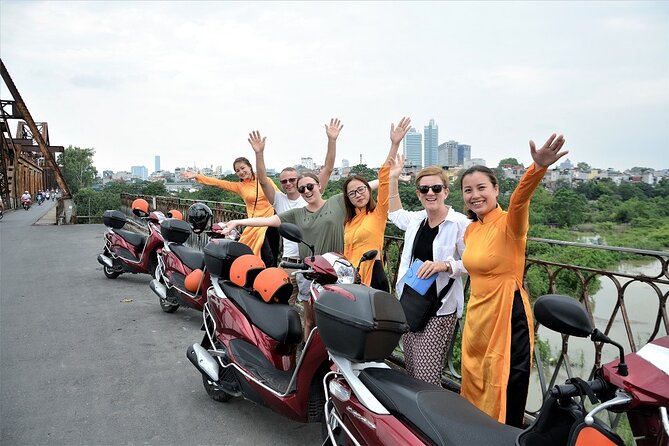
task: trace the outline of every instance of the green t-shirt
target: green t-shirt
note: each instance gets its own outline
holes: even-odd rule
[[[305,242],[314,245],[316,256],[329,252],[343,253],[344,237],[344,232],[345,206],[343,194],[338,194],[329,198],[321,208],[315,212],[308,211],[306,207],[292,209],[278,215],[282,222],[286,222],[295,224],[301,228],[303,232]],[[300,257],[305,258],[311,254],[308,247],[300,243],[299,248]]]

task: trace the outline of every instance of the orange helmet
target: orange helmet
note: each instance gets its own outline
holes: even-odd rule
[[[149,205],[147,201],[143,199],[139,198],[132,201],[132,209],[134,214],[140,217],[144,217],[148,216],[149,212]]]
[[[185,278],[184,283],[186,290],[192,293],[196,293],[198,291],[203,278],[203,271],[200,269],[196,269],[188,274]]]
[[[183,220],[183,214],[178,210],[174,209],[167,211],[167,217],[169,218],[173,218],[181,220]]]
[[[271,267],[260,272],[255,279],[253,283],[253,288],[259,293],[261,298],[266,302],[272,302],[287,303],[293,291],[293,287],[290,281],[289,275],[282,268]]]
[[[230,268],[230,280],[235,284],[241,287],[250,287],[257,275],[265,268],[265,264],[259,257],[252,254],[247,254],[241,256],[234,260]]]

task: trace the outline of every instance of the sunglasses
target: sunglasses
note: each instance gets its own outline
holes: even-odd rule
[[[348,192],[347,194],[349,198],[354,198],[357,194],[361,195],[367,190],[366,186],[359,186],[359,187],[355,189]]]
[[[292,183],[291,184],[296,182],[297,178],[287,178],[289,179],[284,179],[280,180],[280,183],[284,185],[290,183]]]
[[[436,194],[440,193],[444,189],[444,185],[439,184],[435,184],[430,186],[426,185],[417,186],[417,190],[422,194],[427,194],[430,189]]]
[[[312,191],[316,185],[316,183],[310,183],[305,186],[299,186],[297,189],[299,193],[304,193],[306,189],[307,190]]]

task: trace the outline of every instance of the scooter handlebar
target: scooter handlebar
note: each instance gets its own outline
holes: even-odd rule
[[[562,385],[557,385],[549,390],[550,396],[557,398],[569,398],[583,395],[582,389],[578,386],[573,384],[566,384]],[[591,381],[586,382],[595,395],[600,396],[609,389],[609,384],[599,377]]]
[[[283,261],[279,263],[279,267],[282,268],[292,269],[305,270],[309,269],[309,267],[303,263],[295,263]]]

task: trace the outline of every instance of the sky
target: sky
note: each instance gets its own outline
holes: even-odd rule
[[[495,167],[501,158],[514,157],[527,165],[531,162],[528,140],[542,144],[553,132],[564,133],[571,162],[585,162],[594,167],[623,169],[638,166],[669,169],[669,2],[334,2],[306,2],[16,1],[0,0],[0,56],[35,120],[49,122],[50,144],[95,149],[94,163],[99,172],[126,170],[141,164],[153,172],[155,155],[160,155],[162,169],[191,166],[230,169],[236,156],[254,157],[246,138],[255,129],[267,137],[266,166],[279,170],[309,155],[317,163],[323,163],[327,144],[324,124],[336,116],[345,124],[338,141],[336,166],[344,159],[377,168],[388,152],[390,124],[408,115],[420,133],[432,118],[439,127],[439,144],[452,139],[471,146],[471,155]],[[12,99],[2,82],[1,99]]]

